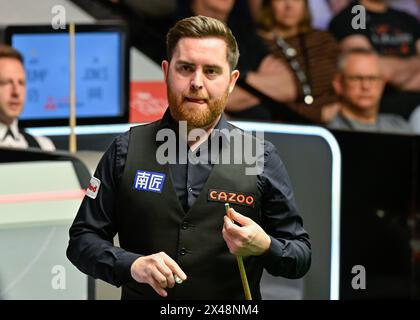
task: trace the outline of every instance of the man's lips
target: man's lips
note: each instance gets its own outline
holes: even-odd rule
[[[195,103],[199,104],[203,104],[207,102],[207,99],[193,98],[189,97],[185,97],[185,99],[186,101]]]
[[[13,108],[17,108],[20,107],[21,103],[17,101],[12,101],[14,102],[10,102],[8,103],[9,107]]]

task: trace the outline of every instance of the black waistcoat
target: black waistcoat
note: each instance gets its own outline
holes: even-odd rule
[[[156,159],[157,142],[156,135],[159,121],[147,125],[134,127],[130,131],[129,148],[125,167],[119,189],[117,207],[118,232],[121,247],[131,252],[147,255],[163,251],[175,260],[187,275],[188,279],[182,284],[168,290],[168,299],[244,299],[243,288],[235,256],[230,253],[222,235],[223,220],[225,209],[223,202],[209,201],[209,189],[224,190],[255,196],[254,207],[242,205],[231,205],[235,210],[259,223],[261,219],[260,207],[261,195],[257,187],[257,177],[253,175],[244,175],[245,165],[231,164],[215,164],[200,194],[188,212],[184,211],[175,191],[168,165],[160,165]],[[141,170],[167,174],[161,193],[134,189],[133,185],[137,170]],[[244,257],[244,262],[253,299],[261,299],[259,284],[262,272],[262,266],[257,256]],[[122,299],[158,299],[161,297],[148,285],[132,281],[122,286]]]

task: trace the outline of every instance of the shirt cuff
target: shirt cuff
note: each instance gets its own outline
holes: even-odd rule
[[[137,254],[129,252],[123,252],[122,254],[118,256],[118,258],[115,263],[115,273],[119,283],[122,284],[133,281],[133,279],[131,275],[131,266],[134,261],[138,258],[142,256],[142,255]]]
[[[263,253],[260,257],[266,262],[268,263],[274,258],[282,257],[283,255],[283,247],[282,243],[270,235],[269,235],[271,242],[269,247],[267,251]]]

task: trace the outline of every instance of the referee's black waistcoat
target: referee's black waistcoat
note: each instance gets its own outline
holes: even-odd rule
[[[214,201],[210,196],[211,190],[222,190],[247,196],[252,195],[254,201],[252,206],[232,204],[233,209],[261,224],[260,206],[261,194],[257,189],[257,175],[245,175],[245,164],[215,164],[200,194],[191,208],[185,212],[177,196],[168,165],[160,165],[155,158],[158,147],[156,136],[159,127],[158,122],[131,128],[127,159],[119,190],[117,215],[120,246],[128,251],[144,255],[149,255],[163,251],[177,262],[188,278],[185,282],[167,290],[169,299],[244,299],[243,288],[235,256],[230,253],[222,235],[225,211],[224,200]],[[161,192],[150,192],[133,188],[137,170],[165,173],[166,177]],[[263,269],[260,256],[244,257],[244,262],[253,299],[261,299],[259,284]],[[161,297],[147,284],[140,284],[133,280],[122,285],[122,299],[158,299]],[[235,128],[229,124],[229,130]]]

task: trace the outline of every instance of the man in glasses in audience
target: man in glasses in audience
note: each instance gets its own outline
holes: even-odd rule
[[[420,100],[420,22],[411,14],[392,8],[397,3],[402,1],[376,0],[354,0],[331,20],[329,30],[339,43],[341,50],[347,50],[353,48],[367,48],[375,50],[379,55],[382,68],[383,78],[387,81],[381,102],[381,111],[399,115],[409,120],[413,112],[419,106]]]
[[[336,93],[340,98],[341,110],[337,117],[332,120],[329,126],[334,129],[342,129],[383,132],[396,133],[411,133],[412,129],[408,123],[400,116],[392,114],[379,114],[379,108],[380,102],[383,92],[385,83],[380,65],[380,60],[378,56],[373,50],[367,49],[351,49],[341,54],[338,63],[338,70],[333,80],[333,86]]]

